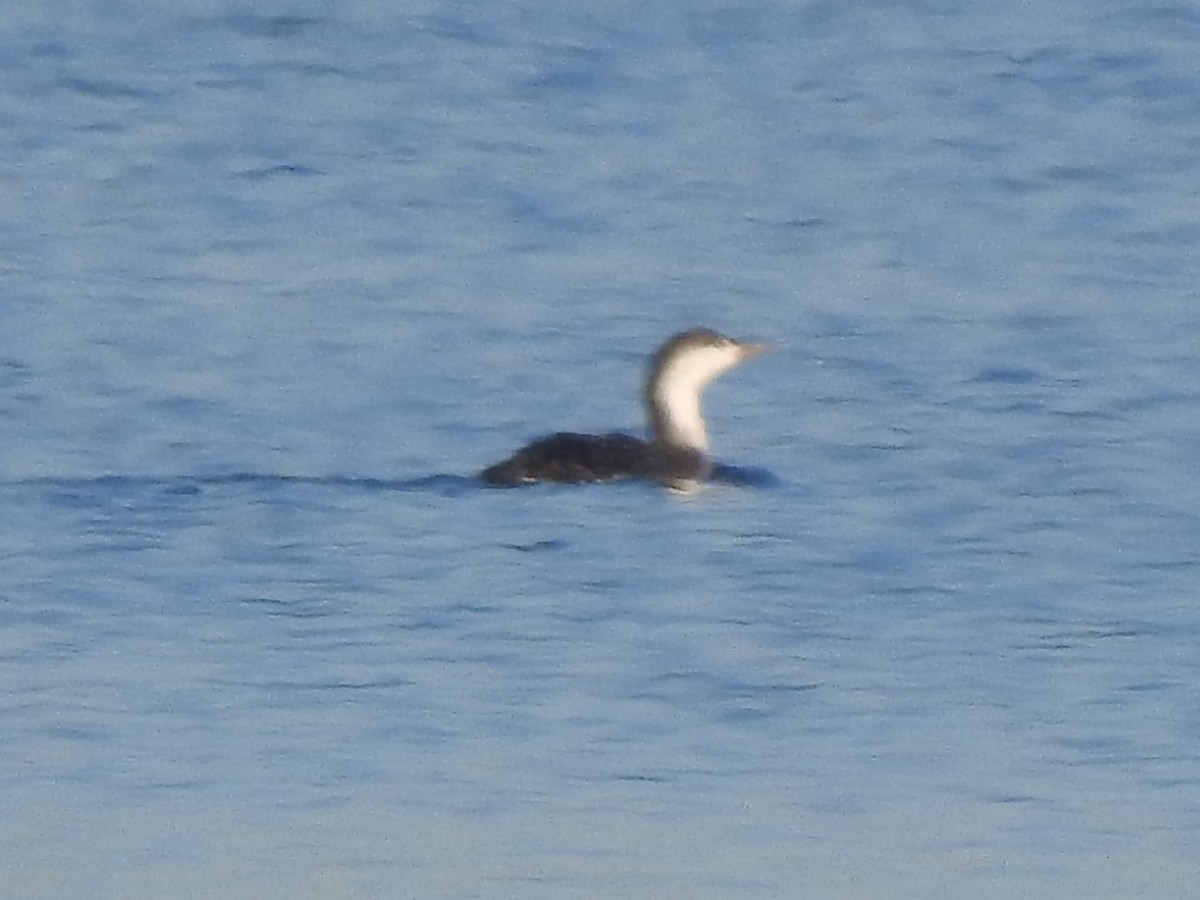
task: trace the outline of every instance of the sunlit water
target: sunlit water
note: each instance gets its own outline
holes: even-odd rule
[[[1200,478],[1200,313],[1197,308],[1200,172],[1200,19],[1182,6],[1033,3],[993,12],[974,4],[382,4],[166,5],[155,15],[114,2],[11,15],[1,24],[0,221],[0,711],[0,881],[4,897],[1191,898],[1200,868]],[[644,485],[485,490],[472,474],[546,430],[636,428],[643,358],[668,334],[697,323],[781,345],[715,385],[708,404],[717,456],[742,476],[684,498]]]

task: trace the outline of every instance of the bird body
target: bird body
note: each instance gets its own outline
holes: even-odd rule
[[[702,392],[712,380],[744,360],[768,349],[770,345],[736,341],[704,327],[680,333],[666,342],[652,358],[643,396],[651,435],[649,441],[618,432],[599,435],[560,432],[536,440],[502,462],[485,469],[480,476],[488,484],[506,486],[542,481],[576,483],[632,478],[650,479],[675,489],[686,490],[707,479],[712,472],[707,429],[701,407]]]

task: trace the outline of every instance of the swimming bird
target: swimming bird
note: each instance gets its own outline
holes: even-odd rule
[[[702,392],[714,379],[745,360],[770,349],[770,344],[734,340],[708,328],[694,328],[671,337],[651,359],[643,397],[651,437],[647,441],[621,432],[596,435],[562,432],[538,439],[519,450],[515,455],[482,471],[480,478],[490,485],[509,486],[542,481],[572,483],[639,478],[656,481],[674,490],[688,490],[711,477],[714,465],[709,453],[708,433],[701,407]]]

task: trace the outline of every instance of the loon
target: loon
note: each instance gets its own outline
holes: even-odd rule
[[[738,341],[707,328],[694,328],[671,337],[652,357],[643,396],[651,438],[647,441],[622,433],[595,435],[561,432],[533,441],[508,459],[484,470],[480,477],[489,485],[510,486],[542,481],[566,483],[594,482],[634,478],[649,479],[676,490],[689,490],[710,477],[715,467],[710,457],[707,429],[701,410],[701,394],[712,380],[745,360],[770,349],[770,344]]]

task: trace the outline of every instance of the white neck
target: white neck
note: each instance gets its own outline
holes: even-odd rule
[[[676,446],[690,447],[707,455],[709,447],[707,430],[701,407],[701,394],[709,382],[741,361],[742,353],[736,345],[724,346],[702,346],[683,349],[654,372],[646,388],[646,404],[650,427],[656,440]]]
[[[708,452],[709,446],[706,424],[703,416],[699,391],[677,383],[667,382],[659,384],[648,396],[650,424],[656,440],[673,445],[691,447],[704,453]]]

